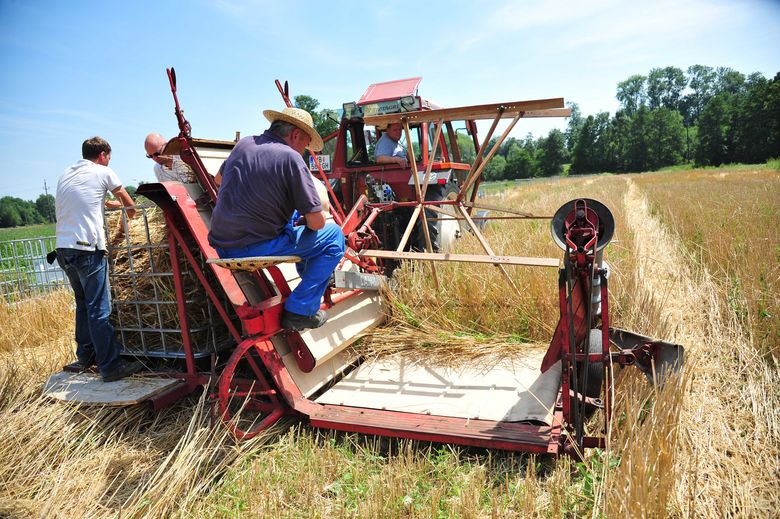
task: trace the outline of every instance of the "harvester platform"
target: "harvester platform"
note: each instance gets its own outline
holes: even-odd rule
[[[63,371],[53,374],[46,383],[43,390],[43,395],[56,400],[87,405],[118,406],[134,405],[146,401],[163,392],[170,390],[183,382],[174,378],[150,377],[130,377],[112,382],[103,382],[97,373],[75,373]]]

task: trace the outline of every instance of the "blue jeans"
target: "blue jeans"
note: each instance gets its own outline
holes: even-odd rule
[[[115,339],[115,331],[109,320],[111,309],[111,302],[109,289],[107,260],[103,251],[84,251],[75,249],[57,248],[57,261],[68,277],[75,296],[76,310],[75,336],[77,344],[76,358],[87,365],[96,363],[102,375],[108,374],[118,361],[123,346]]]
[[[319,310],[321,299],[327,287],[332,273],[343,257],[345,250],[345,239],[340,227],[332,223],[328,223],[321,229],[315,232],[304,225],[296,227],[288,224],[280,235],[275,238],[244,247],[232,248],[215,248],[221,258],[234,258],[260,256],[276,256],[293,255],[301,257],[302,261],[295,265],[302,279],[285,302],[285,310],[301,315],[312,316]]]

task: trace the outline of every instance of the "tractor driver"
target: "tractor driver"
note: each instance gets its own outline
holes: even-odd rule
[[[383,134],[377,142],[375,149],[375,162],[378,164],[397,164],[404,168],[408,165],[407,160],[408,154],[406,148],[399,143],[402,135],[402,125],[399,123],[390,123],[387,127]]]
[[[221,258],[296,255],[303,260],[295,264],[302,279],[285,302],[281,323],[284,328],[295,330],[320,327],[328,318],[320,308],[321,300],[334,270],[344,255],[345,243],[343,233],[338,225],[326,222],[327,216],[313,178],[301,155],[306,148],[314,152],[322,149],[323,141],[313,126],[312,116],[305,110],[287,107],[281,112],[266,109],[263,113],[272,125],[262,135],[247,137],[240,140],[224,163],[222,183],[212,216],[209,241]],[[292,218],[295,211],[302,216],[294,223]]]

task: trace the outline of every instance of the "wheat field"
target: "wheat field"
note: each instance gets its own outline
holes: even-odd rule
[[[777,336],[780,205],[780,172],[761,167],[553,179],[525,184],[499,194],[490,203],[546,215],[574,197],[591,197],[606,203],[616,217],[617,231],[604,256],[613,270],[610,280],[611,313],[617,326],[685,345],[686,368],[661,388],[649,386],[644,378],[627,369],[619,376],[615,415],[606,450],[588,450],[582,463],[564,456],[557,459],[316,430],[301,422],[287,421],[254,440],[236,443],[219,424],[212,423],[205,398],[192,397],[156,413],[140,406],[111,410],[53,404],[39,396],[44,380],[73,358],[72,310],[67,292],[0,310],[0,517],[662,517],[766,517],[776,513],[780,492],[780,397]],[[516,295],[491,265],[449,264],[437,267],[440,279],[452,280],[435,289],[428,268],[404,267],[397,272],[398,288],[390,297],[388,322],[356,346],[369,356],[402,351],[457,362],[476,362],[483,353],[546,345],[557,320],[557,273],[514,266],[508,272],[522,293]],[[488,226],[486,234],[497,254],[558,257],[546,221],[506,221]],[[467,235],[457,243],[458,252],[480,253],[478,241]]]

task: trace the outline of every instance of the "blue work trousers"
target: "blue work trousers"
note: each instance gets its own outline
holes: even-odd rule
[[[343,257],[345,250],[345,239],[339,226],[333,223],[327,223],[322,229],[315,231],[303,225],[295,227],[289,223],[280,235],[275,238],[244,247],[232,248],[217,248],[218,255],[223,258],[233,258],[263,256],[280,256],[291,255],[298,256],[303,260],[295,265],[301,278],[299,283],[285,302],[285,309],[296,314],[309,316],[313,315],[319,310],[322,297],[327,287],[332,273]]]
[[[119,359],[122,346],[115,338],[115,331],[109,320],[111,312],[111,301],[109,287],[107,261],[104,251],[87,251],[65,248],[57,248],[57,261],[67,276],[75,294],[76,311],[75,322],[76,353],[78,360],[87,365],[97,364],[102,376],[110,373]]]

